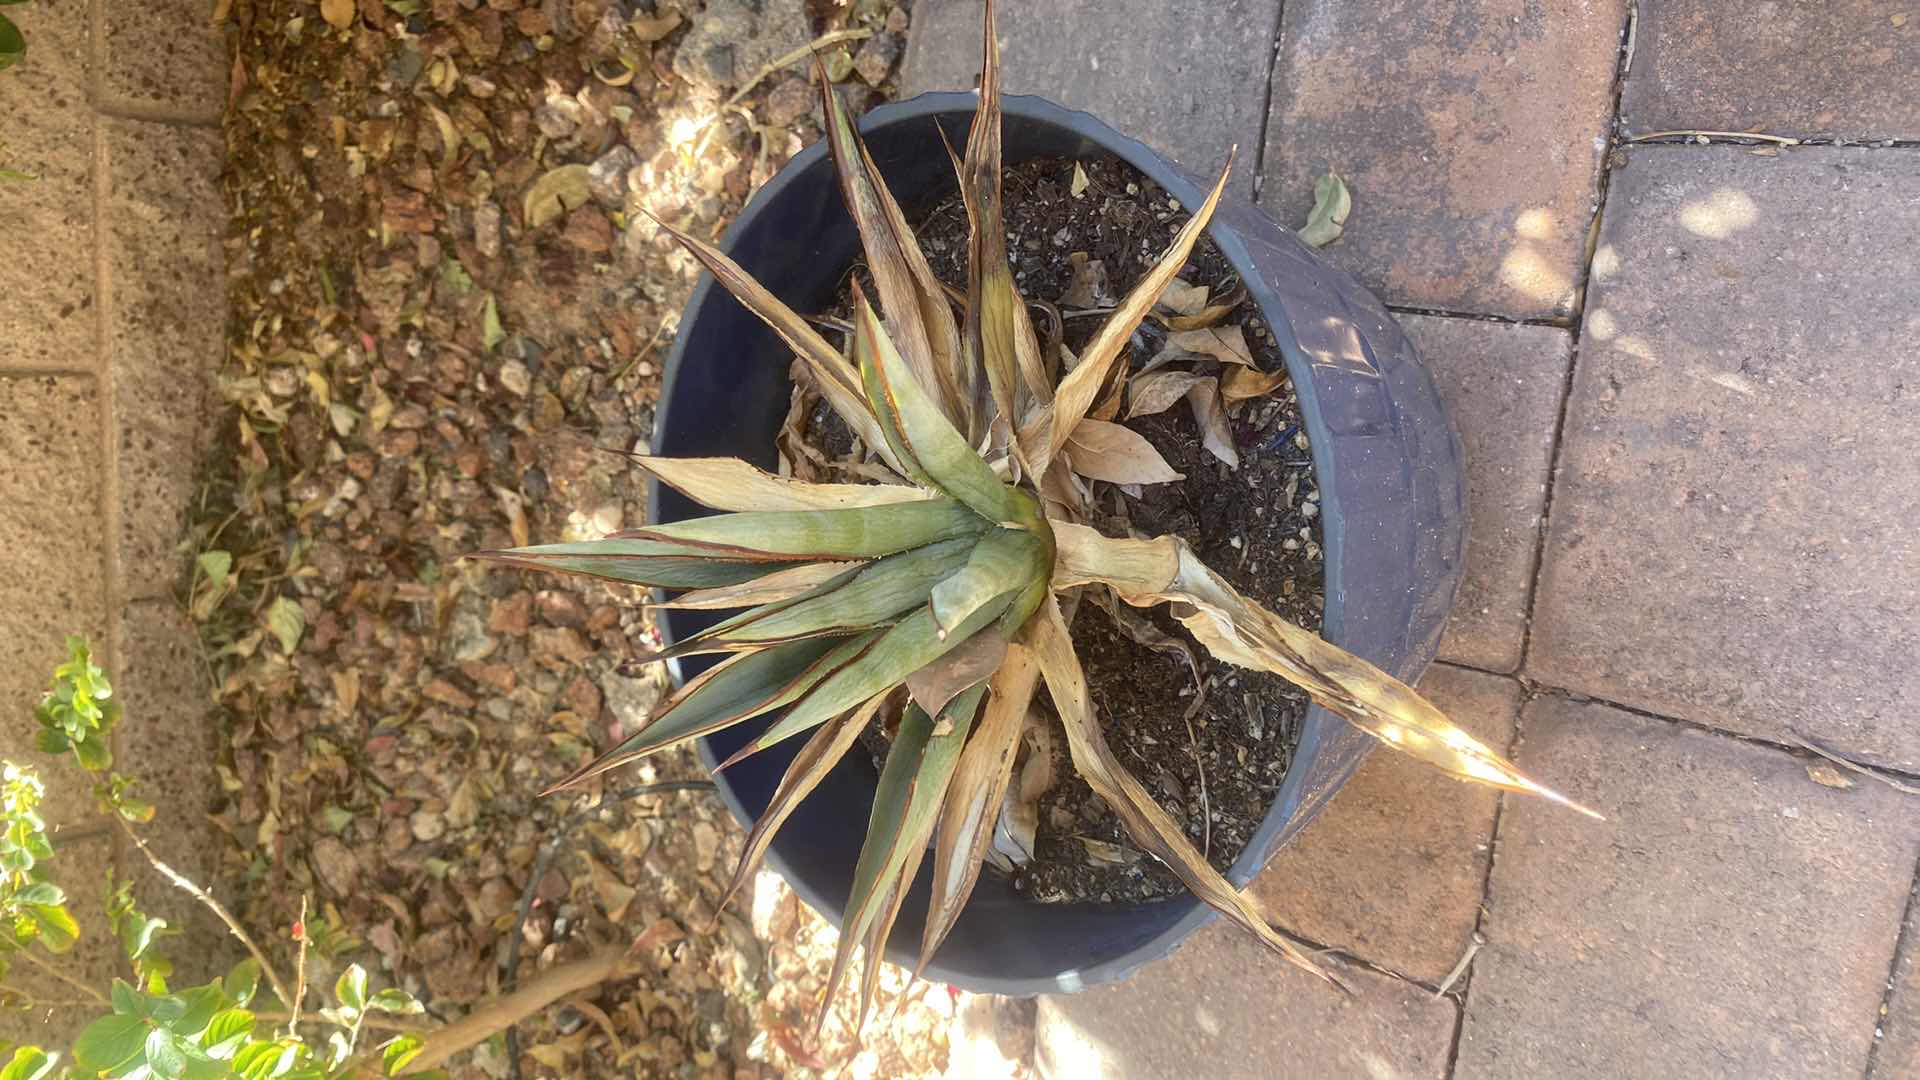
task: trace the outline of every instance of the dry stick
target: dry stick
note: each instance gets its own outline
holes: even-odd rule
[[[639,785],[604,795],[590,807],[575,812],[562,821],[536,859],[517,904],[512,935],[509,940],[502,979],[502,986],[512,987],[515,983],[525,925],[537,887],[557,853],[560,844],[572,830],[573,826],[615,803],[642,796],[687,791],[714,791],[716,786],[709,780],[665,781]],[[509,1069],[514,1080],[520,1078],[517,1018],[508,1022],[506,1029]]]
[[[277,998],[297,1015],[297,1001],[289,997],[286,988],[261,950],[227,909],[216,899],[195,883],[158,858],[145,841],[131,826],[122,815],[116,812],[112,817],[154,869],[212,911],[247,949],[268,980]]]
[[[820,49],[839,43],[867,38],[875,32],[871,29],[857,28],[829,32],[775,59],[760,69],[728,99],[723,108],[736,105],[764,79],[779,70],[807,58]]]
[[[295,989],[287,1032],[289,1037],[295,1036],[300,1018],[300,1008],[306,989],[306,960],[309,938],[306,926],[308,919],[308,896],[303,892],[297,939],[298,947]]]
[[[714,112],[700,122],[700,138],[691,155],[697,159],[703,155],[712,131],[712,126],[722,113],[736,106],[763,80],[777,71],[812,56],[817,50],[839,43],[872,37],[874,30],[861,28],[835,31],[822,35],[772,61],[760,69]]]
[[[1801,139],[1754,132],[1740,132],[1705,130],[1671,130],[1654,132],[1631,136],[1623,141],[1633,143],[1672,137],[1694,137],[1744,139],[1769,142],[1785,146],[1800,146]]]
[[[1876,770],[1849,759],[1810,740],[1796,732],[1792,732],[1795,742],[1804,748],[1834,763],[1883,783],[1903,793],[1920,795],[1920,786],[1904,783]]]
[[[362,1021],[364,1028],[403,1034],[424,1035],[429,1029],[422,1025],[369,1012]],[[290,1020],[292,1013],[285,1011],[265,1011],[255,1013],[255,1019],[270,1025]]]
[[[639,964],[628,961],[626,945],[606,946],[585,959],[551,968],[526,983],[523,987],[497,999],[459,1021],[426,1036],[420,1055],[409,1064],[406,1071],[413,1072],[435,1068],[459,1053],[537,1013],[558,1000],[638,969]]]
[[[92,999],[92,1003],[103,1006],[111,1005],[109,1000],[94,988],[47,961],[32,951],[23,949],[17,954],[25,959],[31,964],[61,981],[89,995]]]
[[[1476,932],[1459,960],[1434,991],[1434,998],[1443,997],[1455,983],[1465,972],[1484,943],[1484,939]]]

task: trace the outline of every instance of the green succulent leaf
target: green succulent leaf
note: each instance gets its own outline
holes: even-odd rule
[[[936,543],[883,558],[846,572],[801,596],[757,608],[725,621],[670,650],[667,655],[755,644],[767,644],[830,633],[863,630],[886,623],[926,601],[937,583],[966,564],[975,545],[971,538]]]
[[[1035,534],[1021,530],[996,529],[973,546],[965,566],[933,588],[930,595],[930,610],[936,626],[943,635],[949,634],[982,607],[1005,595],[1011,586],[1024,586],[1047,580],[1050,569],[1049,549]]]
[[[855,295],[855,351],[867,396],[901,459],[918,465],[926,481],[998,525],[1031,520],[1032,511],[1019,494],[1002,480],[952,424],[914,376],[865,298]]]
[[[904,883],[917,871],[949,783],[986,689],[984,682],[954,698],[942,711],[940,724],[914,704],[906,709],[882,770],[866,837],[856,868],[834,967],[827,986],[827,1001],[831,1003],[855,943],[867,939],[879,918],[890,921]],[[871,971],[880,961],[876,947],[870,945],[866,961]]]
[[[943,656],[1004,612],[1015,593],[1009,592],[975,612],[943,640],[928,608],[918,609],[879,636],[862,654],[827,677],[766,730],[723,764],[723,768],[785,739],[812,728],[874,696],[904,683],[908,676]]]
[[[704,589],[741,584],[781,569],[783,564],[765,561],[729,560],[686,555],[627,554],[628,551],[650,552],[655,546],[640,542],[605,540],[596,542],[544,545],[499,551],[478,552],[468,557],[533,570],[582,576],[626,584],[672,589]]]
[[[478,553],[472,557],[538,569],[558,570],[625,582],[672,588],[704,588],[735,584],[780,568],[780,562],[820,559],[865,559],[903,551],[939,541],[977,535],[987,524],[961,504],[942,498],[893,505],[829,510],[722,514],[620,533],[599,541],[548,545]]]
[[[645,755],[750,718],[792,701],[881,636],[878,631],[853,638],[811,638],[734,656],[692,680],[663,705],[644,728],[551,789],[556,790]]]

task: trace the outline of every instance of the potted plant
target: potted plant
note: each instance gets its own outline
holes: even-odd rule
[[[1226,194],[1227,173],[1205,188],[1173,164],[1089,117],[1034,98],[1001,98],[990,3],[979,94],[935,94],[874,111],[856,130],[823,77],[828,136],[771,180],[718,246],[675,233],[711,273],[695,291],[669,361],[651,455],[636,459],[656,480],[650,526],[597,541],[482,553],[503,563],[683,592],[661,607],[682,684],[643,728],[578,773],[575,780],[692,739],[751,835],[735,888],[763,854],[843,934],[828,1003],[857,949],[867,951],[862,1016],[882,951],[947,983],[1006,993],[1072,990],[1117,978],[1163,953],[1211,916],[1197,896],[1298,965],[1330,979],[1238,887],[1328,799],[1376,739],[1465,779],[1552,797],[1403,684],[1431,660],[1459,575],[1464,507],[1458,442],[1412,349],[1377,302],[1268,219]],[[1233,266],[1281,347],[1321,478],[1327,560],[1324,638],[1287,623],[1234,589],[1176,537],[1110,537],[1089,526],[1097,483],[1076,440],[1114,393],[1135,328],[1175,280],[1204,229]],[[1316,700],[1279,793],[1240,859],[1223,876],[1107,747],[1063,613],[1091,589],[1138,607],[1165,605],[1199,644],[1222,661],[1290,679]],[[1001,168],[1035,157],[1101,154],[1121,157],[1193,211],[1173,241],[1072,360],[1040,341],[1008,266],[1003,227]],[[1173,869],[1195,895],[1142,904],[1037,904],[982,870],[1025,717],[1035,708],[1057,717],[1075,766],[1139,845]],[[789,399],[788,360],[852,434],[868,483],[804,483],[769,472]],[[958,185],[971,225],[964,287],[935,278],[906,214]],[[862,248],[880,310],[853,284],[847,351],[829,343],[800,312],[827,309]],[[877,770],[850,750],[882,718],[891,739]]]

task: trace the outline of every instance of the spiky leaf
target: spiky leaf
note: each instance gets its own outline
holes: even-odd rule
[[[942,712],[940,724],[917,706],[907,707],[881,773],[867,835],[856,867],[852,889],[842,926],[839,949],[826,990],[830,1003],[856,943],[868,943],[867,965],[879,964],[879,948],[867,938],[892,895],[917,870],[955,765],[965,744],[985,689],[984,683],[956,697]]]

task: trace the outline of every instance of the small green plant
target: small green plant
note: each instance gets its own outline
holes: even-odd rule
[[[303,976],[290,995],[256,946],[212,897],[156,857],[133,826],[152,821],[156,809],[129,794],[135,782],[113,771],[108,739],[122,709],[84,637],[68,638],[69,659],[57,668],[52,685],[35,711],[38,747],[70,758],[93,780],[93,795],[156,869],[217,912],[253,954],[223,977],[189,989],[171,986],[174,968],[161,946],[170,932],[165,920],[141,912],[128,882],[109,883],[106,930],[118,941],[129,978],[115,978],[105,993],[59,967],[51,958],[71,949],[85,932],[67,908],[67,894],[48,874],[55,851],[39,809],[45,790],[33,768],[5,762],[0,809],[0,1001],[10,1006],[91,1007],[105,1011],[82,1030],[70,1051],[71,1064],[62,1069],[59,1056],[36,1046],[0,1045],[0,1080],[37,1080],[58,1075],[127,1077],[319,1080],[350,1075],[400,1075],[426,1049],[421,1033],[399,1032],[363,1047],[369,1025],[388,1031],[395,1025],[374,1018],[421,1013],[420,1004],[399,988],[372,990],[363,967],[349,963],[334,983],[331,1003],[303,1017],[306,927],[296,925]],[[39,1002],[4,980],[15,961],[32,966],[81,995],[78,1001]],[[263,976],[284,1010],[258,1013],[253,1007]]]

